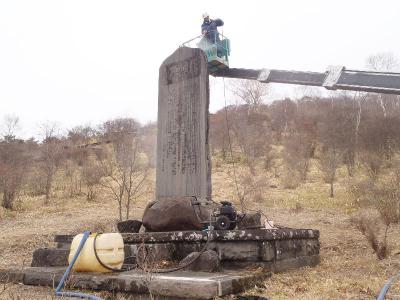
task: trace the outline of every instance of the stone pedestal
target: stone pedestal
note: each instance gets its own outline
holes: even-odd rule
[[[134,233],[122,234],[125,246],[125,255],[129,257],[138,255],[139,249],[144,247],[149,255],[148,260],[161,261],[165,260],[174,261],[181,260],[191,253],[201,250],[209,239],[208,249],[215,251],[220,259],[223,268],[261,266],[265,269],[276,272],[280,272],[305,266],[316,266],[319,262],[319,252],[320,248],[319,239],[319,231],[308,229],[291,229],[275,229],[271,230],[263,229],[213,231],[210,236],[205,231],[182,231],[168,232]],[[67,248],[72,240],[73,236],[56,236],[55,240],[59,249]]]
[[[156,180],[156,196],[157,200],[167,197],[197,196],[203,198],[211,198],[211,170],[209,153],[208,130],[209,85],[207,60],[203,52],[199,49],[181,47],[165,60],[161,66],[159,72],[158,124]]]

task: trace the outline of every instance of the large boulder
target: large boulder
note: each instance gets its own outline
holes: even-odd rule
[[[144,212],[142,220],[143,224],[147,231],[156,232],[176,231],[193,230],[202,230],[204,226],[200,222],[195,211],[199,212],[199,208],[201,210],[200,219],[208,220],[210,213],[210,208],[203,206],[192,206],[192,197],[164,197],[148,204]]]
[[[193,252],[180,261],[179,266],[185,266],[185,270],[197,271],[210,272],[217,272],[220,267],[220,261],[218,255],[215,251],[211,250],[206,250],[199,255],[199,252]]]

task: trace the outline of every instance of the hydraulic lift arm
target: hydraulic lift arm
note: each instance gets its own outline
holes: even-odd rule
[[[330,67],[325,73],[267,69],[256,70],[252,69],[243,69],[231,68],[219,71],[213,74],[214,76],[221,77],[256,80],[266,83],[276,83],[293,84],[313,86],[324,87],[330,90],[345,90],[369,92],[392,94],[400,95],[400,73],[366,71],[348,70],[341,66]]]

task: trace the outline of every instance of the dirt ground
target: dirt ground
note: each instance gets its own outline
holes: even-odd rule
[[[378,260],[365,239],[349,220],[355,212],[349,206],[345,190],[340,188],[342,184],[338,183],[335,199],[327,198],[328,186],[321,183],[316,176],[311,175],[311,182],[291,191],[278,187],[268,188],[263,199],[249,205],[254,208],[260,208],[277,224],[297,228],[310,228],[320,230],[321,254],[321,264],[312,268],[307,267],[274,275],[263,283],[245,294],[262,295],[270,299],[374,299],[388,278],[400,271],[400,229],[398,225],[391,227],[389,232],[390,258]],[[18,210],[10,212],[0,211],[0,268],[20,267],[30,265],[32,253],[38,247],[52,246],[53,234],[75,234],[87,229],[93,231],[116,231],[117,209],[116,203],[105,195],[101,195],[94,202],[87,202],[84,196],[75,198],[59,197],[51,199],[49,206],[43,206],[44,198],[21,197],[21,202]],[[6,284],[0,284],[0,299],[53,299],[51,288]],[[213,175],[214,197],[219,198],[231,195],[232,179],[216,167]],[[392,299],[399,299],[394,295],[400,295],[400,282],[396,282],[391,289]],[[138,204],[134,211],[135,216],[140,217],[145,205],[145,201]],[[114,299],[124,299],[123,295]]]

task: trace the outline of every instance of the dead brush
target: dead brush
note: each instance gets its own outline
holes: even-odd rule
[[[385,230],[385,234],[383,240],[379,242],[379,236],[380,228],[378,219],[366,214],[363,214],[358,216],[351,218],[351,223],[356,226],[357,229],[364,235],[374,252],[377,256],[377,258],[381,260],[385,258],[389,255],[389,251],[387,243],[387,229]]]
[[[10,284],[8,276],[3,276],[5,277],[0,277],[0,283],[1,281],[0,290],[0,296],[6,292],[6,290],[10,288]]]
[[[295,206],[294,207],[290,209],[290,212],[297,214],[303,211],[304,209],[303,205],[299,202],[296,202]]]
[[[354,184],[350,187],[350,193],[356,201],[361,209],[370,208],[376,210],[379,214],[378,220],[385,227],[383,240],[379,242],[378,236],[380,227],[378,224],[377,220],[373,221],[370,216],[363,214],[359,217],[353,220],[357,227],[366,238],[379,259],[385,258],[389,255],[389,251],[387,243],[387,239],[390,226],[400,222],[400,191],[398,187],[398,181],[396,175],[390,179],[383,181],[364,181]]]
[[[300,175],[299,174],[296,170],[286,169],[283,174],[281,181],[285,189],[295,189],[300,185],[301,181]]]

